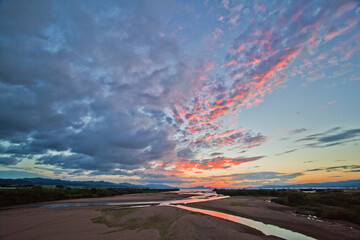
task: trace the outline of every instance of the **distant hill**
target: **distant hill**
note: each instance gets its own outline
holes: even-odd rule
[[[258,187],[253,187],[256,188],[347,188],[360,187],[360,180],[349,180],[347,181],[328,182],[312,183],[303,183],[297,184],[277,185],[266,185]]]
[[[20,179],[0,179],[0,186],[23,186],[42,185],[53,186],[60,185],[58,186],[79,187],[95,187],[118,188],[144,188],[165,189],[173,189],[175,188],[167,185],[159,184],[137,185],[132,184],[128,183],[116,183],[101,181],[72,181],[56,179],[40,178],[22,178]]]
[[[199,186],[195,186],[195,187],[181,188],[182,189],[200,189],[198,190],[205,189],[214,189],[214,187],[209,186],[211,187]]]
[[[195,187],[188,188],[191,189],[213,189],[213,187],[197,186]]]
[[[146,188],[157,189],[165,189],[174,188],[167,185],[161,184],[148,184],[146,185],[142,186]]]

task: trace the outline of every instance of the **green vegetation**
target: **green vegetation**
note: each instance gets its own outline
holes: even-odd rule
[[[92,219],[93,223],[103,224],[109,227],[114,228],[114,230],[107,232],[109,233],[127,230],[146,229],[154,229],[158,231],[160,235],[160,239],[168,239],[170,238],[165,236],[168,234],[168,230],[172,224],[182,216],[181,214],[175,218],[168,217],[166,214],[156,214],[149,217],[132,217],[130,214],[139,210],[140,209],[117,209],[103,210],[103,215]]]
[[[74,188],[58,186],[59,187],[47,187],[35,186],[37,187],[25,188],[25,187],[13,189],[0,189],[0,206],[5,206],[18,205],[38,202],[60,200],[68,199],[85,198],[93,198],[111,196],[127,194],[140,193],[155,193],[157,192],[172,191],[168,189],[148,189],[126,188]]]
[[[360,191],[344,191],[340,189],[334,190],[324,190],[314,193],[305,193],[298,189],[281,189],[277,190],[271,189],[239,189],[235,190],[221,189],[214,189],[219,194],[234,196],[272,196],[276,198],[271,201],[281,204],[296,207],[298,213],[315,215],[322,218],[343,220],[355,223],[360,224],[360,215],[358,214],[360,211]]]
[[[134,209],[128,208],[129,209],[113,210],[115,209],[108,210],[104,210],[105,214],[101,216],[91,219],[93,223],[102,224],[106,225],[108,227],[117,227],[121,226],[114,221],[115,220],[120,219],[120,218],[133,212],[137,210],[138,209]]]
[[[319,217],[330,219],[344,220],[355,223],[360,224],[360,215],[358,214],[360,211],[360,192],[325,192],[309,194],[300,192],[293,192],[286,195],[273,200],[273,202],[296,207],[298,213],[306,213],[310,212]]]
[[[114,227],[114,225],[109,221],[108,220],[105,216],[101,216],[99,217],[98,217],[91,219],[93,223],[99,224],[103,224],[107,226],[108,227]]]
[[[233,206],[248,207],[249,207],[249,205],[242,202],[231,202],[231,204],[229,205]]]

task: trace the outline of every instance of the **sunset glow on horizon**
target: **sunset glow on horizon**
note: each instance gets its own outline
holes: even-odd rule
[[[0,178],[37,177],[122,182],[137,184],[164,184],[175,187],[203,186],[236,188],[297,183],[342,181],[360,178],[360,2],[348,0],[304,1],[233,1],[229,0],[217,1],[4,1],[0,2],[0,104]]]

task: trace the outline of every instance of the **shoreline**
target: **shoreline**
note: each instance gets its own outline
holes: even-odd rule
[[[319,239],[360,239],[360,226],[352,223],[342,221],[330,220],[323,220],[319,221],[307,218],[306,216],[302,216],[293,212],[295,208],[271,202],[267,202],[268,198],[266,197],[252,197],[237,196],[226,199],[220,200],[215,200],[210,202],[194,203],[188,205],[200,209],[217,211],[247,218],[273,225]]]
[[[165,206],[154,206],[142,208],[131,208],[115,209],[116,206],[86,206],[82,207],[46,208],[21,208],[4,210],[0,211],[0,238],[5,239],[69,239],[80,233],[82,239],[205,239],[211,239],[211,236],[218,236],[214,239],[280,239],[273,236],[266,236],[256,229],[237,223],[199,213],[195,213],[181,209]],[[204,202],[186,204],[184,205],[201,209],[217,211],[251,219],[274,225],[318,239],[360,239],[360,229],[351,229],[344,224],[326,221],[322,222],[310,220],[305,217],[292,214],[290,207],[266,201],[268,198],[244,197],[232,197],[223,199]],[[144,194],[132,194],[101,198],[77,199],[64,200],[42,203],[43,204],[49,203],[96,202],[119,202],[169,200],[188,198],[189,194],[163,193],[148,193]]]

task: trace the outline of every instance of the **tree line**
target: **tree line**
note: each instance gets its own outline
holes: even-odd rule
[[[92,198],[113,196],[126,194],[143,193],[152,193],[179,190],[177,189],[153,189],[145,188],[141,189],[137,188],[91,188],[65,187],[61,186],[51,187],[33,186],[35,187],[22,187],[14,189],[0,189],[0,206],[5,206],[18,205],[39,202],[60,200],[80,198]]]
[[[343,220],[355,223],[360,225],[360,190],[345,190],[340,189],[322,190],[318,190],[314,193],[308,193],[304,192],[299,189],[238,189],[234,190],[226,189],[215,189],[216,193],[231,196],[258,196],[256,197],[266,196],[277,197],[270,201],[281,204],[291,206],[296,208],[296,212],[302,214],[311,214],[321,218]]]

